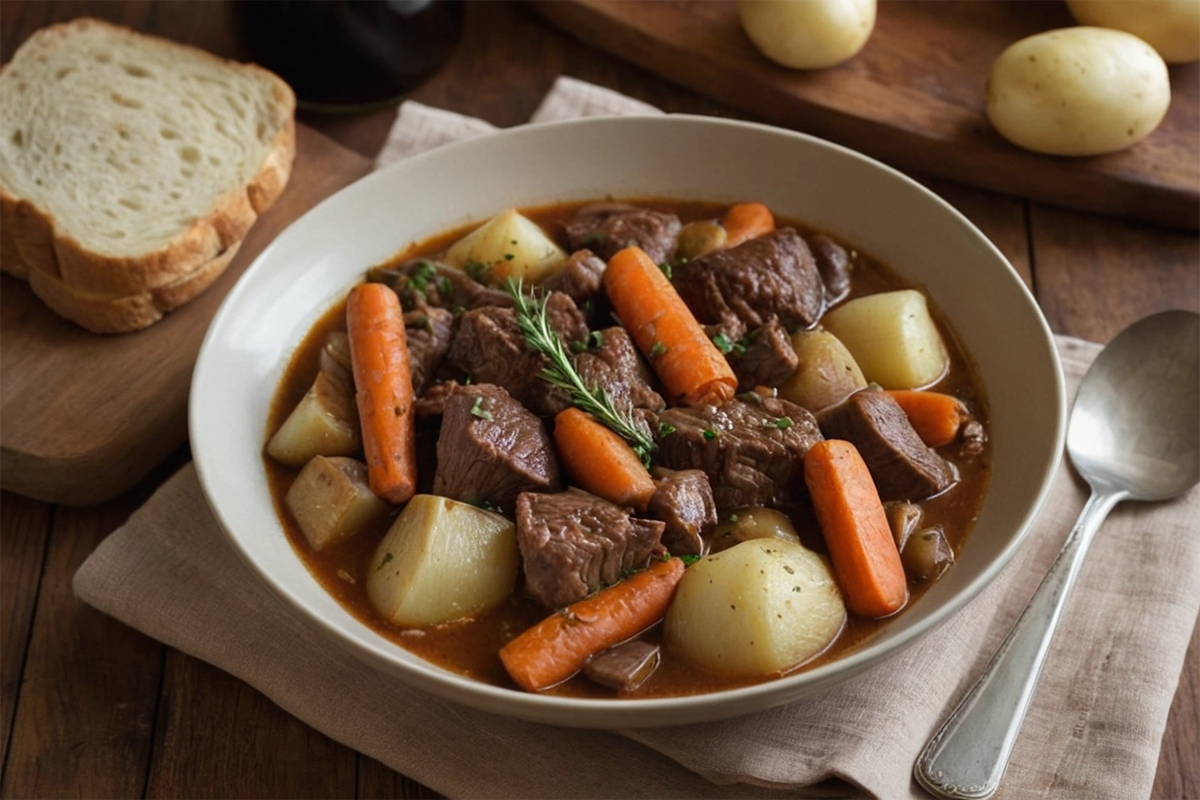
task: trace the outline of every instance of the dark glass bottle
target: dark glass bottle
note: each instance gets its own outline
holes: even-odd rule
[[[235,0],[232,6],[235,25],[252,60],[277,73],[293,87],[300,108],[324,111],[353,111],[390,103],[431,76],[450,56],[462,33],[464,10],[462,0]]]

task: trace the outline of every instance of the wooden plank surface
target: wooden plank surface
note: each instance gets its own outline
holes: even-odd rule
[[[302,727],[246,685],[181,653],[164,648],[85,607],[64,589],[81,556],[135,508],[172,471],[170,461],[119,498],[94,508],[74,510],[4,494],[0,498],[0,578],[3,582],[1,723],[11,732],[1,743],[0,797],[285,797],[312,794],[296,783],[300,774],[331,796],[370,798],[433,798],[436,791]],[[1200,255],[1195,238],[1144,224],[1064,211],[939,178],[916,175],[975,222],[1016,266],[1046,312],[1055,331],[1105,341],[1139,316],[1165,308],[1200,308]],[[617,90],[669,111],[756,118],[746,112],[672,83],[564,33],[518,3],[490,2],[470,6],[464,38],[452,61],[409,97],[431,105],[477,116],[502,127],[519,124],[531,114],[558,75],[565,74]],[[237,41],[229,34],[226,3],[186,1],[5,0],[0,5],[0,56],[47,22],[90,13],[201,45],[224,55],[238,55]],[[1200,637],[1195,632],[1162,743],[1152,800],[1200,799]],[[303,121],[368,159],[378,151],[397,112],[391,108],[350,116],[302,115]],[[153,701],[150,732],[143,730],[141,711]],[[185,447],[170,456],[176,466],[188,458]]]
[[[366,173],[370,162],[307,127],[298,126],[296,159],[291,182],[276,204],[255,224],[228,269],[206,292],[150,327],[128,335],[97,335],[84,330],[51,313],[23,282],[4,274],[0,295],[0,376],[0,486],[21,494],[52,502],[86,505],[111,499],[135,484],[185,440],[190,375],[205,332],[224,297],[259,252],[289,224],[322,199]]]
[[[880,2],[874,31],[863,50],[851,60],[826,70],[798,71],[777,66],[760,55],[740,27],[734,1],[545,0],[534,5],[547,19],[583,40],[675,82],[768,121],[837,141],[904,169],[916,170],[1027,198],[1191,229],[1200,227],[1200,64],[1171,67],[1173,100],[1166,119],[1150,137],[1121,152],[1089,158],[1050,157],[1026,151],[1005,142],[987,123],[984,111],[986,79],[993,59],[1008,45],[1028,35],[1074,24],[1063,4],[1054,2],[979,2],[975,0],[929,0],[925,2]]]

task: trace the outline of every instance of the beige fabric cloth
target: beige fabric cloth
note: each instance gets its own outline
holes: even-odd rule
[[[1085,489],[1064,464],[1026,545],[997,581],[950,621],[892,660],[806,701],[716,724],[614,732],[559,729],[474,711],[415,691],[360,664],[311,631],[246,568],[219,530],[189,464],[172,478],[83,564],[74,581],[81,599],[157,639],[238,676],[309,725],[451,797],[702,797],[823,796],[926,797],[911,779],[912,764],[923,744],[985,663],[1046,571],[1085,501]],[[1066,611],[998,798],[1133,798],[1149,796],[1162,735],[1200,603],[1200,491],[1179,500],[1157,505],[1122,504],[1097,536]],[[465,135],[484,133],[486,124],[407,102],[382,162]],[[647,112],[647,107],[597,87],[562,78],[538,112],[537,121],[594,113]],[[1071,394],[1099,348],[1093,344],[1062,337],[1058,342]]]

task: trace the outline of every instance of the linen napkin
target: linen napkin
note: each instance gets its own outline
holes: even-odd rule
[[[191,464],[183,468],[88,558],[75,576],[74,590],[82,600],[172,647],[216,665],[249,683],[305,723],[450,797],[721,797],[810,796],[927,797],[911,778],[912,765],[924,743],[987,662],[1056,555],[1086,498],[1086,489],[1064,463],[1026,544],[997,580],[953,618],[887,663],[794,704],[718,723],[613,732],[566,729],[507,719],[432,697],[371,669],[314,633],[243,564],[211,515]],[[1073,591],[998,797],[1131,798],[1150,794],[1168,711],[1200,604],[1200,491],[1163,504],[1121,504],[1100,531]],[[410,102],[402,106],[381,164],[441,143],[490,130],[485,123]],[[598,113],[648,113],[649,107],[603,89],[563,77],[539,108],[532,122]],[[1057,340],[1070,395],[1100,347],[1061,336]],[[460,753],[479,754],[467,763]]]

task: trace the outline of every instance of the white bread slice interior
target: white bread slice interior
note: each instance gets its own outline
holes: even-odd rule
[[[121,323],[127,330],[134,319],[153,323],[178,298],[190,299],[196,292],[175,291],[181,285],[197,286],[196,275],[216,276],[259,215],[277,199],[289,178],[295,149],[294,94],[280,78],[257,66],[228,61],[196,49],[90,18],[45,28],[26,40],[0,74],[0,269],[30,280],[35,290],[55,308],[77,306],[83,309],[69,318],[90,329],[112,329],[112,307],[125,308],[156,296],[155,312],[135,315]],[[104,309],[89,326],[89,309]]]

